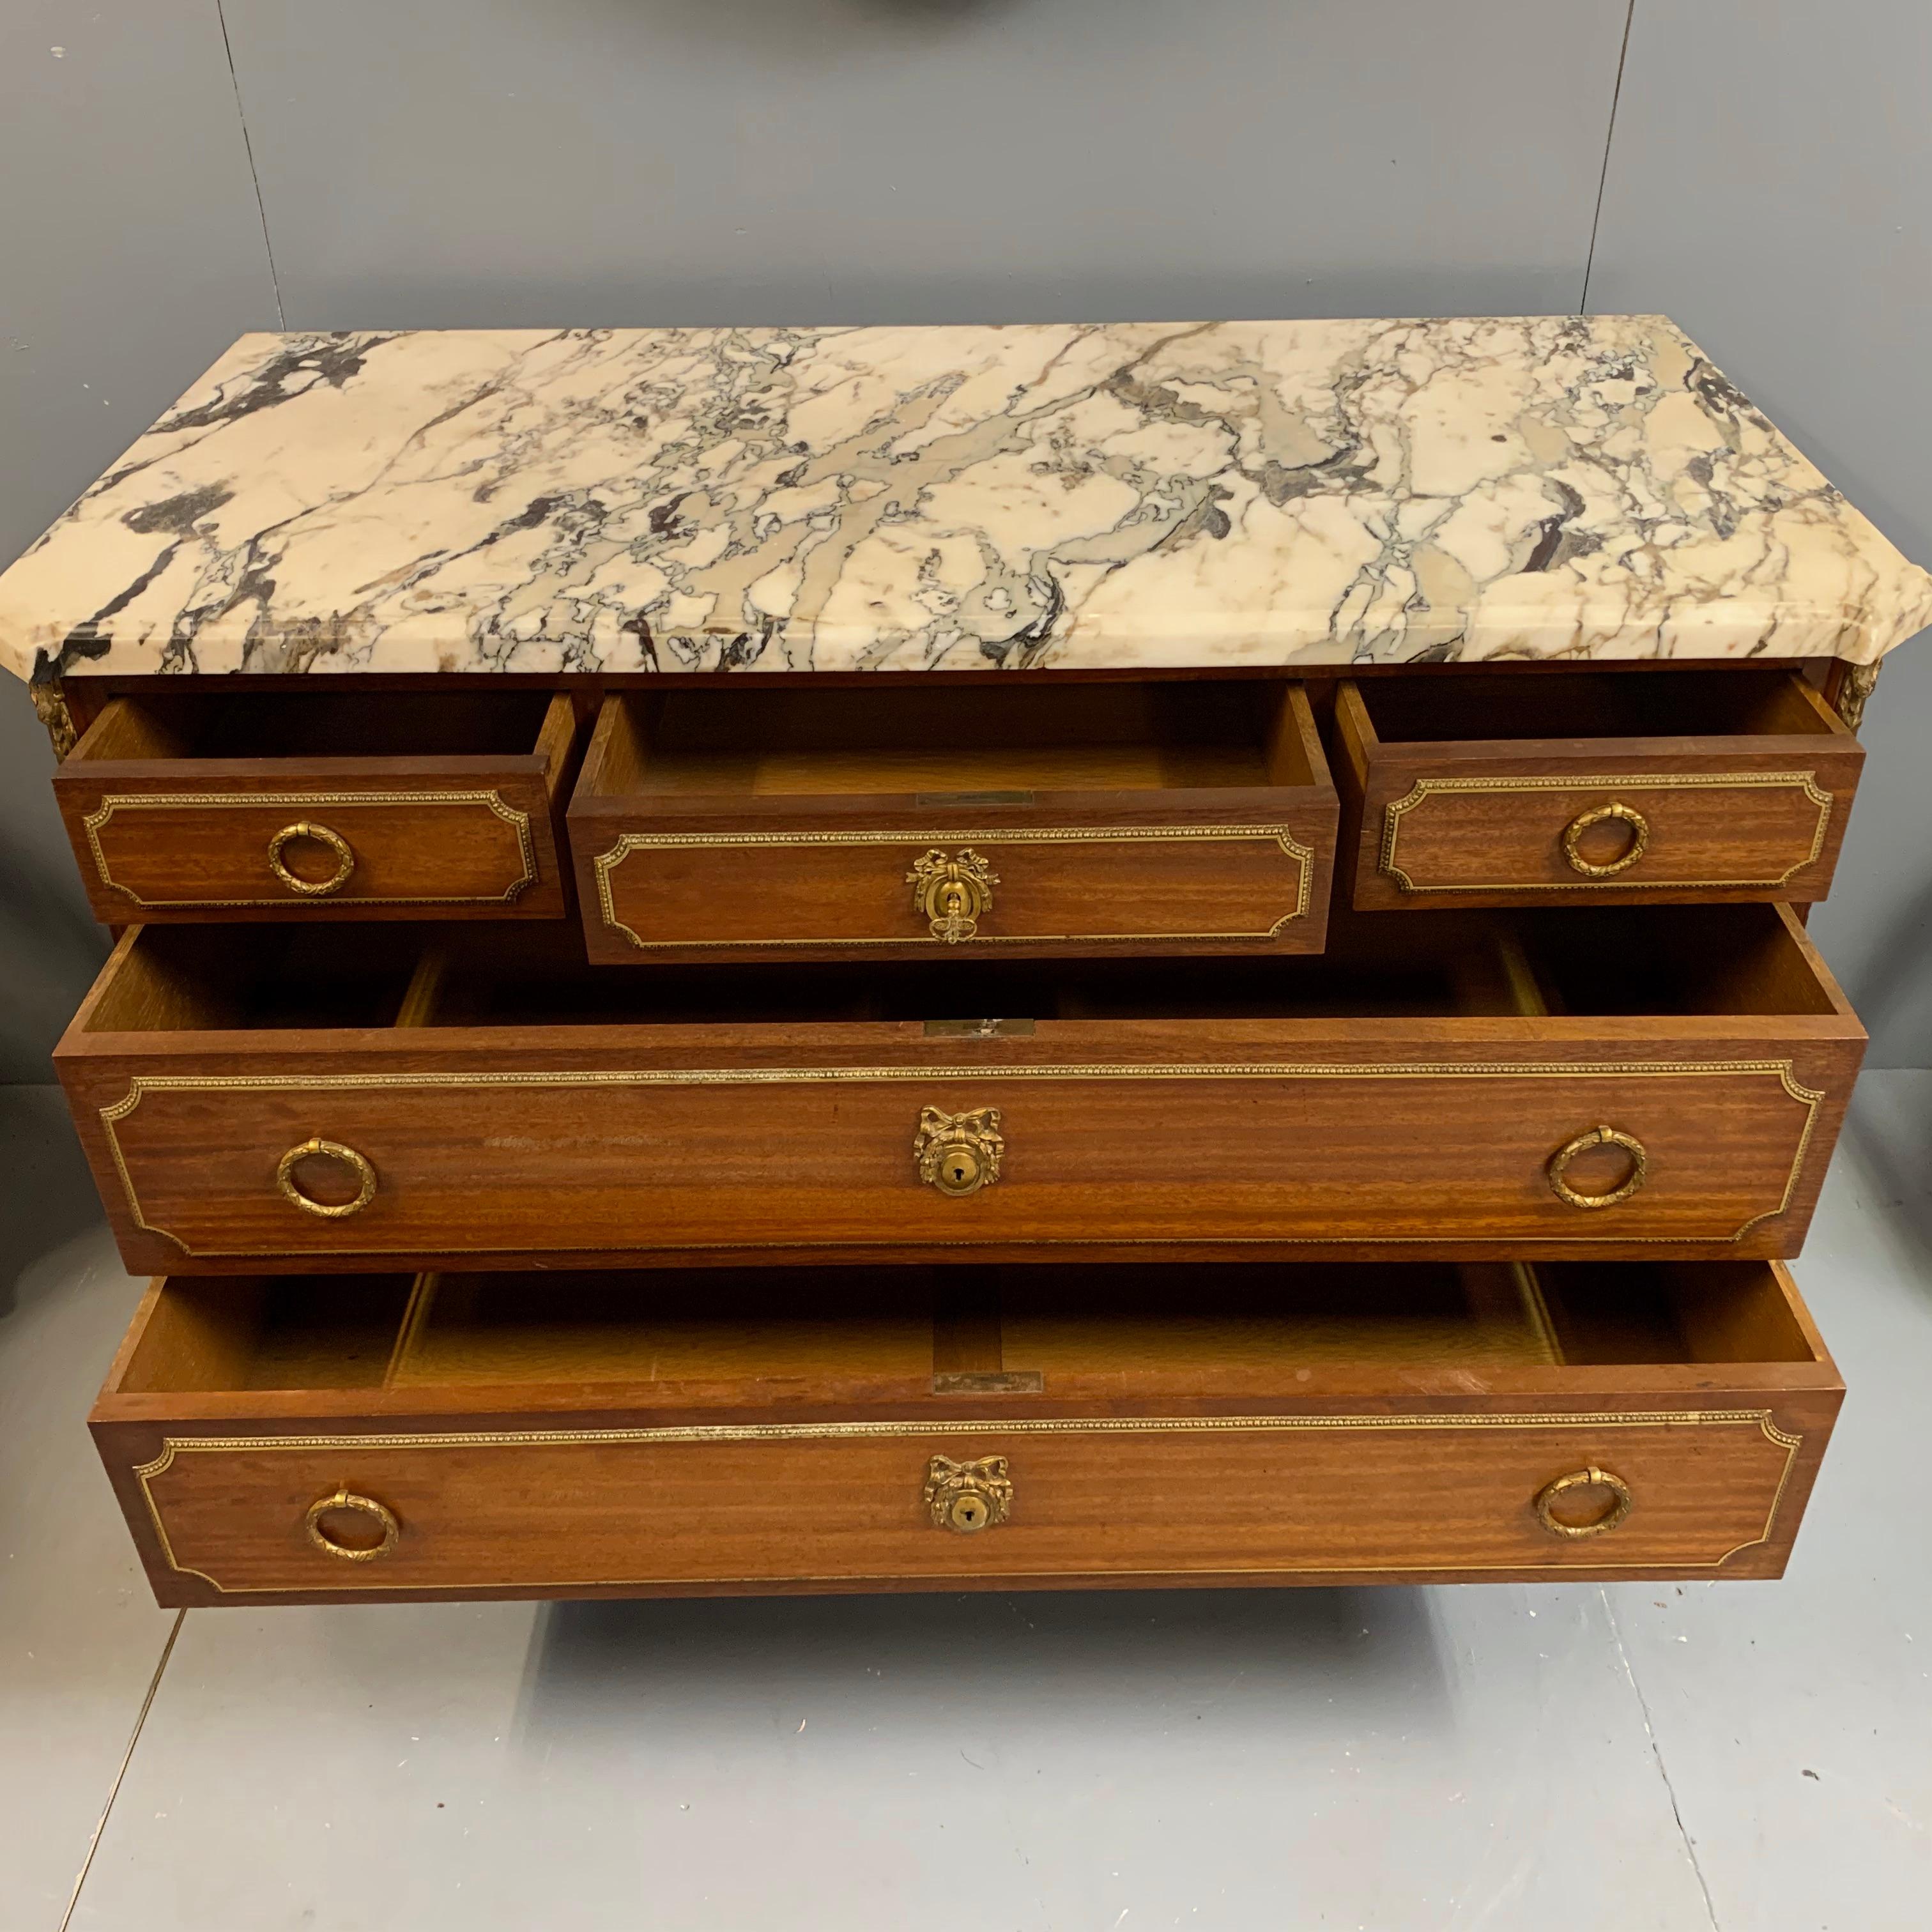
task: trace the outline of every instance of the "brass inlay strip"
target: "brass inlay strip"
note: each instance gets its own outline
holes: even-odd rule
[[[1123,1064],[1116,1063],[1042,1066],[763,1068],[205,1076],[135,1075],[124,1098],[98,1112],[134,1225],[170,1241],[186,1254],[204,1257],[248,1255],[260,1249],[196,1250],[146,1216],[116,1129],[150,1092],[392,1090],[502,1087],[697,1086],[1012,1080],[1408,1078],[1444,1077],[1560,1078],[1772,1076],[1806,1115],[1778,1205],[1749,1218],[1729,1236],[1641,1237],[1647,1246],[1738,1240],[1756,1224],[1785,1212],[1797,1187],[1824,1095],[1796,1082],[1790,1060],[1706,1062],[1274,1064]],[[676,1243],[678,1250],[696,1252],[782,1246],[844,1250],[898,1244],[896,1236],[874,1241]],[[1177,1236],[1119,1238],[1099,1234],[1071,1240],[1071,1244],[1113,1246],[1189,1245]],[[1216,1237],[1213,1246],[1320,1245],[1328,1237]],[[1010,1246],[1015,1237],[994,1234],[975,1243],[956,1238],[923,1246]],[[1428,1236],[1375,1235],[1376,1243],[1444,1244],[1440,1232]],[[1572,1235],[1565,1232],[1564,1242],[1628,1245],[1630,1237]],[[340,1247],[303,1250],[284,1243],[276,1251],[286,1255],[340,1252]],[[491,1246],[479,1252],[550,1252],[551,1247],[517,1250]]]
[[[1409,793],[1386,806],[1379,868],[1406,892],[1576,892],[1708,890],[1779,887],[1817,860],[1823,849],[1834,796],[1816,784],[1814,772],[1793,773],[1646,774],[1539,778],[1426,777],[1417,779]],[[1402,819],[1435,796],[1459,794],[1685,790],[1694,789],[1800,789],[1819,811],[1810,847],[1804,856],[1774,878],[1693,880],[1594,878],[1551,883],[1520,880],[1418,885],[1397,862],[1397,845]]]
[[[392,791],[182,794],[149,796],[109,795],[84,820],[98,874],[104,886],[124,895],[137,907],[163,908],[188,908],[292,907],[307,902],[286,894],[256,898],[147,899],[112,877],[98,832],[118,812],[181,808],[207,810],[260,807],[482,806],[512,826],[517,839],[522,873],[500,893],[400,896],[384,893],[368,895],[370,902],[387,904],[493,904],[513,903],[538,878],[537,862],[530,813],[508,805],[496,789],[447,792]],[[352,899],[330,901],[337,904],[360,902]]]
[[[1676,1426],[1750,1426],[1786,1455],[1761,1529],[1710,1562],[1616,1562],[1617,1569],[1715,1570],[1742,1551],[1769,1540],[1803,1438],[1777,1427],[1768,1408],[1574,1413],[1072,1418],[679,1426],[626,1429],[166,1438],[160,1455],[133,1467],[164,1558],[176,1573],[199,1576],[220,1594],[277,1594],[325,1588],[382,1589],[383,1581],[231,1587],[176,1558],[151,1485],[181,1456],[204,1454],[304,1451],[340,1455],[362,1450],[797,1442],[858,1438],[916,1440],[982,1433],[991,1436],[1209,1432],[1223,1433],[1617,1429]],[[1412,1570],[1564,1570],[1577,1564],[1530,1560],[1491,1564],[1282,1564],[1216,1568],[1202,1574],[1390,1574]],[[536,1590],[756,1582],[865,1580],[856,1575],[730,1579],[712,1576],[515,1580],[514,1588]],[[959,1572],[893,1570],[891,1577],[909,1580],[956,1579]],[[1064,1569],[998,1571],[1014,1577],[1090,1574]],[[1182,1568],[1136,1572],[1108,1565],[1108,1575],[1191,1574]],[[466,1587],[460,1582],[418,1585],[424,1592]]]
[[[899,832],[752,833],[622,833],[615,845],[593,860],[602,922],[641,950],[706,946],[750,947],[779,946],[902,946],[945,944],[930,932],[881,937],[772,935],[759,938],[645,940],[616,916],[611,875],[631,852],[656,849],[893,846],[911,848],[950,844],[1150,843],[1175,841],[1261,841],[1274,843],[1296,862],[1298,881],[1294,906],[1265,928],[1254,931],[974,934],[970,944],[1096,943],[1112,940],[1150,941],[1267,940],[1307,914],[1312,896],[1313,850],[1296,840],[1291,827],[1280,824],[987,829],[955,828]]]

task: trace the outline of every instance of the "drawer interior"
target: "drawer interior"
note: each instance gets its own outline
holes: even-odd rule
[[[348,1028],[932,1022],[981,1016],[1058,1020],[1849,1014],[1792,923],[1776,906],[1749,904],[1444,914],[1424,922],[1338,914],[1323,955],[1220,963],[1212,975],[1184,960],[981,961],[706,968],[663,968],[633,975],[586,964],[577,934],[542,926],[259,928],[241,945],[220,930],[150,926],[123,941],[76,1024],[86,1033]]]
[[[1385,743],[1490,740],[1751,735],[1844,736],[1844,729],[1809,685],[1788,671],[1742,669],[1635,674],[1559,672],[1506,674],[1462,672],[1421,677],[1360,680],[1354,686],[1378,739]]]
[[[332,680],[309,679],[301,692],[200,691],[123,697],[110,702],[76,747],[73,762],[153,760],[529,756],[537,748],[553,695],[543,689],[481,691],[456,688],[382,692],[331,688]]]
[[[1138,1394],[1306,1394],[1316,1371],[1385,1371],[1412,1390],[1436,1377],[1467,1388],[1469,1374],[1614,1365],[1816,1364],[1827,1359],[1780,1271],[1770,1263],[1456,1264],[1420,1261],[1389,1264],[771,1269],[616,1273],[167,1280],[153,1295],[105,1393],[121,1395],[307,1390],[423,1391],[490,1384],[607,1384],[711,1392],[706,1400],[757,1402],[781,1384],[789,1397],[842,1401],[972,1394],[1131,1400]]]
[[[937,687],[914,680],[858,691],[781,688],[680,691],[618,694],[608,700],[585,769],[586,795],[650,800],[689,797],[961,794],[1306,786],[1318,782],[1288,686],[1276,680],[1035,685],[1004,680]]]

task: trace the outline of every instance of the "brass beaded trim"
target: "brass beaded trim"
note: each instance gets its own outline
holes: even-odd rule
[[[230,1586],[176,1558],[151,1485],[182,1455],[309,1450],[340,1456],[359,1450],[796,1442],[860,1438],[917,1440],[983,1433],[992,1436],[1207,1432],[1220,1433],[1623,1429],[1672,1425],[1751,1426],[1786,1454],[1761,1530],[1708,1562],[1617,1563],[1618,1569],[1716,1570],[1742,1551],[1769,1540],[1804,1437],[1778,1427],[1768,1408],[1515,1414],[1113,1418],[668,1426],[652,1428],[166,1438],[160,1455],[133,1468],[164,1558],[176,1573],[199,1576],[220,1594],[274,1594],[331,1587],[323,1585]],[[1526,1561],[1481,1564],[1257,1565],[1200,1574],[1252,1575],[1398,1574],[1410,1570],[1564,1570],[1576,1564]],[[854,1577],[562,1579],[540,1582],[519,1580],[515,1588],[532,1590],[788,1581],[862,1582]],[[952,1578],[958,1573],[894,1570],[894,1578]],[[1108,1566],[1108,1575],[1182,1575],[1186,1570],[1136,1571]],[[1086,1574],[1083,1572],[1001,1570],[1013,1577]],[[346,1580],[333,1587],[352,1592],[359,1585]],[[465,1586],[426,1584],[425,1591]],[[384,1588],[380,1576],[363,1588]]]
[[[1760,1222],[1785,1212],[1798,1186],[1825,1094],[1797,1082],[1790,1060],[1705,1062],[1296,1064],[1284,1063],[1011,1065],[959,1068],[938,1066],[766,1068],[215,1076],[134,1075],[122,1100],[98,1112],[134,1225],[170,1242],[185,1254],[202,1257],[251,1255],[260,1250],[198,1250],[146,1218],[115,1128],[152,1092],[391,1090],[437,1088],[755,1085],[949,1081],[1503,1078],[1689,1078],[1770,1076],[1807,1113],[1778,1204],[1748,1219],[1729,1236],[1643,1237],[1646,1245],[1700,1245],[1710,1240],[1737,1241]],[[1217,1237],[1214,1246],[1320,1246],[1324,1237]],[[1114,1239],[1096,1236],[1078,1246],[1177,1246],[1173,1236]],[[711,1251],[773,1246],[770,1243],[680,1243],[680,1251]],[[1564,1241],[1628,1245],[1629,1237],[1565,1235]],[[1442,1245],[1440,1235],[1376,1238],[1378,1242]],[[868,1244],[839,1241],[783,1244],[852,1251]],[[956,1240],[927,1246],[998,1245],[1007,1238],[984,1238],[977,1244]],[[302,1250],[283,1246],[279,1253],[339,1253],[340,1249]],[[490,1249],[487,1252],[549,1252],[550,1249]]]
[[[1790,773],[1642,774],[1594,775],[1528,778],[1429,776],[1417,779],[1408,794],[1386,806],[1379,867],[1405,892],[1670,891],[1778,887],[1816,861],[1823,850],[1834,796],[1816,784],[1814,772]],[[1551,883],[1515,880],[1419,885],[1396,862],[1401,820],[1434,796],[1456,794],[1688,790],[1696,788],[1800,789],[1819,811],[1811,844],[1804,856],[1774,878],[1668,880],[1596,878]]]
[[[118,811],[180,808],[206,810],[254,808],[352,808],[370,806],[482,806],[512,826],[518,842],[521,874],[500,894],[396,896],[370,894],[369,902],[398,906],[512,904],[538,879],[537,858],[530,813],[507,804],[497,790],[457,791],[384,791],[177,794],[149,796],[109,795],[83,820],[98,874],[104,886],[123,895],[136,906],[155,909],[274,907],[285,909],[304,903],[283,895],[245,898],[148,900],[112,878],[98,833]]]
[[[614,845],[592,860],[602,922],[641,950],[711,947],[752,948],[786,946],[902,946],[944,944],[934,934],[914,932],[884,937],[775,935],[752,939],[712,940],[700,938],[646,940],[616,916],[611,876],[629,853],[648,850],[887,846],[901,845],[915,850],[926,846],[973,844],[1148,843],[1182,841],[1262,841],[1274,843],[1297,862],[1298,884],[1294,908],[1264,928],[1255,931],[1082,934],[974,934],[970,944],[986,945],[1094,943],[1123,939],[1143,941],[1263,940],[1276,937],[1288,925],[1306,916],[1312,896],[1313,850],[1298,842],[1286,824],[1242,825],[916,830],[902,832],[752,833],[622,833]]]

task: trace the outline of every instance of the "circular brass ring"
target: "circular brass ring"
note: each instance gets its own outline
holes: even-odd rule
[[[368,1497],[339,1490],[334,1494],[315,1502],[305,1513],[304,1528],[310,1542],[326,1554],[347,1562],[368,1562],[391,1552],[400,1538],[400,1525],[395,1515],[382,1503]],[[338,1543],[322,1528],[322,1519],[326,1514],[346,1510],[371,1517],[382,1530],[382,1540],[377,1545],[362,1549]]]
[[[1636,864],[1646,854],[1651,831],[1646,820],[1639,812],[1618,802],[1581,814],[1566,826],[1561,841],[1565,860],[1576,872],[1590,878],[1606,878],[1621,873]],[[1595,825],[1610,821],[1619,821],[1630,827],[1632,838],[1629,848],[1620,857],[1607,864],[1596,864],[1583,859],[1577,847],[1581,835]]]
[[[377,1176],[371,1163],[359,1152],[343,1144],[318,1138],[314,1138],[286,1151],[278,1162],[275,1178],[278,1191],[292,1205],[319,1218],[344,1219],[365,1208],[376,1192]],[[354,1200],[335,1204],[322,1204],[304,1194],[296,1186],[292,1173],[297,1162],[311,1156],[325,1156],[344,1162],[358,1180],[358,1192]]]
[[[1648,1153],[1636,1138],[1601,1124],[1571,1139],[1550,1157],[1545,1172],[1552,1191],[1568,1204],[1582,1210],[1608,1208],[1632,1197],[1644,1184],[1648,1174]],[[1624,1182],[1615,1190],[1600,1194],[1586,1194],[1570,1186],[1564,1177],[1571,1161],[1586,1150],[1603,1144],[1620,1147],[1632,1156],[1632,1171]]]
[[[299,821],[282,828],[268,842],[268,859],[270,868],[286,888],[308,896],[322,896],[337,892],[347,881],[356,868],[356,857],[348,842],[332,829],[314,821]],[[320,881],[306,880],[290,872],[280,856],[286,844],[300,838],[311,838],[328,848],[335,856],[338,868],[331,878]]]
[[[1634,1503],[1630,1488],[1617,1476],[1594,1466],[1558,1477],[1540,1491],[1534,1499],[1534,1510],[1543,1528],[1550,1534],[1566,1539],[1580,1539],[1607,1534],[1620,1526],[1629,1515]],[[1581,1525],[1565,1524],[1555,1519],[1551,1506],[1563,1496],[1574,1490],[1594,1486],[1610,1491],[1615,1499],[1611,1511],[1598,1522]]]

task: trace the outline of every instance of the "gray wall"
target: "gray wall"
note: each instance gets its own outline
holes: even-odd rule
[[[1592,308],[1669,311],[1908,554],[1932,566],[1932,6],[1910,0],[1636,0],[1588,292]],[[1932,634],[1889,659],[1862,733],[1870,755],[1831,898],[1814,915],[1811,929],[1872,1033],[1871,1065],[1932,1067]]]
[[[1932,66],[1922,0],[1841,0],[1822,21],[1794,0],[13,0],[0,39],[0,556],[18,550],[238,332],[255,328],[779,320],[900,320],[1660,309],[1676,314],[1908,548],[1932,557],[1932,485],[1907,471],[1932,429],[1922,340],[1932,320],[1926,98]],[[1919,964],[1932,911],[1931,763],[1909,748],[1932,726],[1932,665],[1888,672],[1871,731],[1876,764],[1820,934],[1874,1023],[1876,1064],[1932,1064],[1932,976]],[[40,1078],[54,1024],[80,995],[89,953],[20,692],[0,690],[0,890],[19,910],[0,932],[0,973],[34,994],[0,1010],[0,1080]]]

